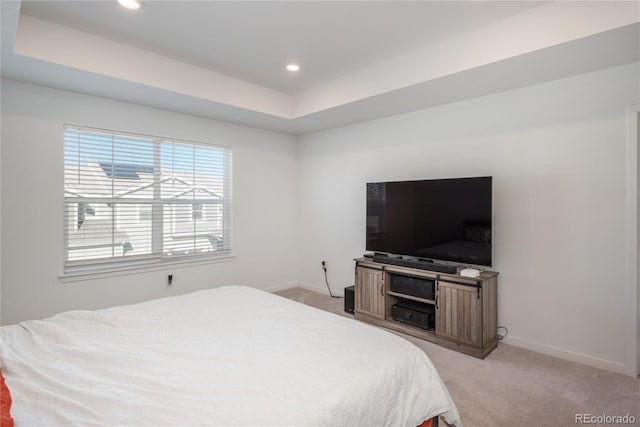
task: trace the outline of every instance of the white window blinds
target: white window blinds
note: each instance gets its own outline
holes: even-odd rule
[[[230,253],[231,248],[232,154],[230,148],[161,138],[66,126],[64,134],[64,173],[65,211],[64,216],[65,270],[134,262],[157,261],[168,258],[213,256]]]

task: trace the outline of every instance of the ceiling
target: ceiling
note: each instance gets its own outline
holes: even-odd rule
[[[420,47],[493,22],[536,6],[541,2],[509,2],[505,3],[461,2],[252,2],[184,1],[180,2],[148,1],[143,9],[135,12],[119,7],[115,1],[22,1],[21,13],[113,40],[286,93],[297,93],[362,68]],[[300,63],[303,71],[295,75],[286,71],[284,66],[290,62]]]
[[[140,11],[125,10],[114,1],[6,1],[2,2],[2,76],[30,82],[289,133],[302,134],[442,104],[632,62],[639,61],[640,2],[421,1],[146,1]],[[292,61],[302,66],[298,73],[287,72],[284,66]]]

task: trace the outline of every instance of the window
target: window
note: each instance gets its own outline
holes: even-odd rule
[[[170,258],[175,259],[212,256],[228,254],[231,248],[232,154],[229,148],[162,138],[67,126],[64,133],[65,271],[131,263],[155,262]]]
[[[192,206],[192,219],[193,221],[198,220],[202,220],[203,218],[203,205],[200,203],[194,203]]]
[[[151,221],[152,217],[152,206],[148,205],[140,205],[139,208],[138,214],[138,218],[139,222]]]

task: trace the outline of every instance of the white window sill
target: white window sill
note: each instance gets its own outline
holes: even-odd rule
[[[190,259],[168,259],[126,264],[128,263],[112,266],[79,268],[64,273],[58,276],[61,283],[66,283],[89,280],[99,279],[111,277],[149,272],[174,268],[182,268],[199,265],[233,261],[235,257],[234,253],[220,256],[194,258]]]

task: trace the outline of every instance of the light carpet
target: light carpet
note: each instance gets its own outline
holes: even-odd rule
[[[576,426],[576,414],[589,414],[593,416],[634,416],[636,425],[640,425],[640,380],[548,356],[502,343],[483,360],[468,356],[404,334],[397,333],[421,348],[433,361],[459,410],[465,427],[570,426]],[[288,298],[327,311],[353,318],[343,311],[344,300],[334,298],[302,288],[296,287],[275,293]],[[621,425],[613,423],[603,423],[598,425]]]

